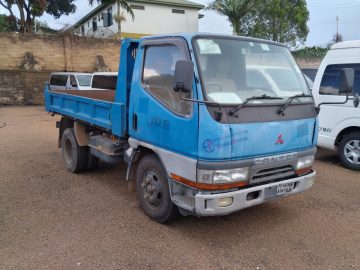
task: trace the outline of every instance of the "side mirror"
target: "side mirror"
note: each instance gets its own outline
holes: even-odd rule
[[[354,83],[355,71],[353,68],[343,68],[341,74],[339,92],[341,94],[349,94],[352,92]]]
[[[353,104],[356,109],[358,107],[360,102],[360,98],[358,94],[356,93],[355,92],[354,97]]]
[[[178,92],[181,91],[185,93],[191,92],[193,82],[194,74],[194,65],[192,61],[186,60],[180,60],[176,62],[175,69],[174,81],[174,85],[173,89]]]

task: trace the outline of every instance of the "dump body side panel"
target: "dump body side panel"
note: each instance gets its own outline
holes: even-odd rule
[[[115,136],[124,136],[125,132],[125,122],[121,116],[126,114],[126,109],[125,104],[114,102],[105,101],[58,92],[53,91],[49,91],[48,86],[45,86],[45,96],[46,110],[49,112],[57,113],[74,119],[83,121],[91,125],[100,127],[112,132]]]
[[[87,91],[71,91],[65,92],[51,91],[47,85],[45,87],[45,107],[48,112],[57,113],[78,120],[85,122],[92,126],[96,126],[104,129],[119,137],[125,137],[127,130],[127,110],[129,103],[129,96],[131,80],[138,45],[138,41],[126,39],[122,41],[121,54],[121,58],[119,66],[119,72],[116,90],[98,91],[91,90]]]

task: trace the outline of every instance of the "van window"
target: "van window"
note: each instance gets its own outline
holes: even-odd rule
[[[353,91],[359,94],[360,94],[360,64],[339,64],[335,65],[330,65],[326,67],[320,86],[319,94],[324,95],[340,95],[339,91],[341,72],[343,68],[353,68],[355,69],[355,73],[354,86]],[[346,94],[341,94],[344,95]]]
[[[67,84],[68,75],[67,77],[67,75],[51,75],[50,84],[51,85],[64,86],[64,88]]]
[[[186,59],[185,55],[178,47],[171,45],[164,46],[151,46],[146,48],[142,82],[148,91],[164,105],[177,113],[184,115],[190,115],[191,111],[191,103],[181,100],[180,93],[173,90],[175,67],[177,61]],[[187,97],[191,97],[191,94],[182,94]]]
[[[89,87],[91,83],[91,81],[92,75],[78,75],[76,76],[78,80],[80,86],[85,86]]]
[[[92,88],[105,89],[115,90],[116,88],[117,80],[117,76],[115,75],[94,75],[93,77],[92,84]]]

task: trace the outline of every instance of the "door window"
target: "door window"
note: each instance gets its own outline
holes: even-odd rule
[[[180,95],[180,93],[173,90],[174,86],[174,81],[175,65],[178,60],[186,60],[184,53],[177,47],[173,45],[167,45],[165,46],[150,46],[146,48],[142,81],[146,89],[164,105],[175,113],[183,115],[189,115],[191,112],[191,103],[183,100]],[[181,93],[181,95],[188,98],[193,95],[190,93]]]
[[[326,67],[320,86],[319,94],[324,95],[340,95],[339,89],[341,81],[341,72],[343,68],[352,68],[355,70],[355,74],[353,92],[360,94],[360,64],[340,64],[336,65],[330,65]],[[341,95],[345,95],[346,94],[341,94]]]

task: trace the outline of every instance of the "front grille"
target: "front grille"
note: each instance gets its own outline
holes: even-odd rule
[[[295,175],[295,171],[291,165],[284,165],[286,166],[282,166],[273,168],[261,169],[255,172],[252,177],[250,181],[251,184],[253,184],[266,181],[273,181],[285,179],[291,176]]]

